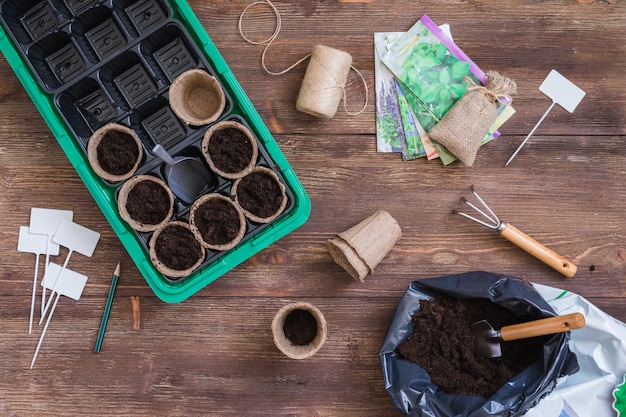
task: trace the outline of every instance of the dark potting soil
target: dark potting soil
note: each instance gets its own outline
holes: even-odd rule
[[[168,214],[170,206],[170,200],[167,191],[160,185],[155,182],[146,180],[137,183],[130,191],[127,198],[126,208],[131,218],[144,224],[151,225],[158,224],[165,219]]]
[[[219,199],[211,199],[199,206],[194,215],[194,222],[201,234],[204,241],[210,244],[221,245],[229,243],[238,235],[240,228],[240,219],[237,211],[233,206],[226,201]]]
[[[294,345],[306,345],[312,342],[315,338],[317,334],[317,322],[314,316],[308,311],[300,309],[295,309],[286,316],[283,329],[285,335]]]
[[[225,172],[230,173],[235,173],[243,170],[249,165],[253,154],[253,148],[247,135],[243,132],[235,128],[225,128],[214,132],[208,144],[208,151],[215,166]]]
[[[132,136],[124,132],[112,130],[105,133],[97,147],[97,157],[100,167],[105,171],[114,175],[122,175],[130,172],[133,168],[139,156],[139,151],[136,143]]]
[[[475,347],[475,342],[470,330],[470,324],[485,319],[495,329],[525,321],[508,310],[487,300],[481,299],[458,299],[435,293],[435,300],[428,301],[424,300],[420,301],[420,310],[413,315],[414,332],[396,349],[399,355],[425,369],[432,381],[446,393],[468,395],[477,395],[488,399],[510,379],[539,358],[543,345],[551,336],[538,337],[516,341],[501,342],[502,357],[496,358],[482,358]]]
[[[255,215],[261,218],[266,218],[272,216],[279,210],[284,198],[280,187],[275,178],[264,172],[254,172],[241,179],[237,187],[237,199],[242,208]]]
[[[155,250],[157,258],[166,266],[174,270],[181,271],[190,268],[201,258],[203,249],[191,231],[184,227],[177,225],[173,225],[165,228],[158,236],[155,243]]]

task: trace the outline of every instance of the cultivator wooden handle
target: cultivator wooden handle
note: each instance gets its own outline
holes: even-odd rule
[[[501,227],[500,234],[508,240],[562,274],[569,278],[573,277],[577,271],[577,266],[565,258],[537,241],[510,224],[502,222]]]
[[[484,226],[497,231],[508,240],[562,274],[567,277],[573,277],[577,271],[577,266],[552,250],[543,245],[513,226],[501,220],[476,192],[472,185],[471,191],[483,208],[480,208],[465,198],[461,198],[461,203],[465,204],[475,210],[483,218],[478,218],[461,211],[455,210],[452,212],[467,218]]]

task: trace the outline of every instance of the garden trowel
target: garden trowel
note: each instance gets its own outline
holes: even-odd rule
[[[482,356],[488,358],[500,357],[502,355],[500,341],[510,341],[552,334],[560,333],[584,327],[585,323],[585,318],[583,314],[579,313],[573,313],[568,315],[551,317],[523,323],[512,325],[502,327],[498,332],[485,320],[471,324],[471,331],[474,337],[477,351]]]

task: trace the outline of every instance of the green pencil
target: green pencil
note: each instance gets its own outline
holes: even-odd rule
[[[99,331],[94,350],[96,352],[100,352],[108,320],[114,296],[116,289],[117,283],[119,279],[120,269],[120,263],[118,262],[117,266],[113,274],[111,283],[103,315],[101,322]]]

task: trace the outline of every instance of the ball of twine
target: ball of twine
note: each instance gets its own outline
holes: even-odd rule
[[[335,115],[342,97],[344,102],[344,110],[348,115],[355,116],[363,112],[368,104],[368,90],[367,83],[362,75],[352,64],[352,57],[347,52],[321,45],[315,45],[311,53],[302,58],[284,70],[277,72],[270,71],[265,62],[267,50],[279,34],[282,26],[282,20],[278,9],[268,0],[261,0],[248,5],[242,12],[239,19],[239,31],[244,40],[255,45],[265,45],[261,59],[263,69],[270,75],[281,75],[291,70],[310,57],[310,60],[298,96],[296,107],[299,111],[321,118],[331,118]],[[244,35],[242,27],[243,18],[248,9],[258,4],[268,4],[273,10],[276,17],[276,27],[273,33],[267,39],[260,41],[253,41]],[[350,69],[355,71],[362,80],[365,90],[365,102],[362,108],[356,112],[350,112],[347,107],[345,87]]]
[[[345,94],[345,86],[352,63],[351,55],[343,51],[321,45],[317,45],[313,47],[308,66],[299,91],[296,107],[299,111],[323,118],[332,118],[335,114],[341,100]]]

